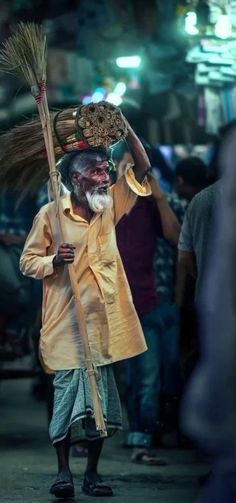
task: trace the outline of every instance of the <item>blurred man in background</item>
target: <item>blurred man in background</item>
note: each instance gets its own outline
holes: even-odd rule
[[[235,234],[236,218],[235,128],[224,140],[221,155],[221,164],[223,168],[223,179],[198,195],[188,217],[188,228],[190,223],[192,231],[190,244],[192,249],[185,252],[193,254],[193,246],[197,260],[197,266],[196,273],[199,280],[197,287],[196,295],[200,316],[200,358],[188,386],[183,405],[183,427],[198,443],[202,449],[213,457],[213,465],[211,475],[200,499],[201,503],[234,503],[236,499],[236,367],[236,335],[235,331],[236,305],[235,272],[236,242]],[[189,267],[192,263],[192,255],[188,257]],[[209,214],[212,222],[209,227]]]
[[[177,256],[177,248],[170,245],[164,237],[158,237],[154,262],[156,283],[156,287],[159,299],[159,310],[162,323],[162,329],[165,335],[165,339],[169,349],[164,356],[162,397],[163,425],[164,431],[172,430],[176,431],[178,428],[178,421],[179,399],[183,385],[180,358],[180,316],[179,309],[175,301],[176,274]],[[207,167],[201,159],[194,156],[190,156],[178,162],[175,169],[175,175],[173,189],[171,192],[166,194],[167,200],[177,218],[179,223],[182,224],[187,207],[194,195],[207,185]],[[186,320],[181,318],[181,342],[185,337],[184,329],[186,326]],[[186,336],[186,343],[189,336]]]
[[[163,332],[158,306],[159,302],[155,285],[154,258],[157,236],[164,236],[173,246],[177,244],[180,228],[177,220],[167,201],[166,197],[156,180],[151,176],[150,181],[153,194],[145,198],[138,198],[136,204],[128,215],[124,215],[118,225],[116,230],[118,246],[132,293],[134,305],[140,320],[148,346],[148,350],[145,355],[141,355],[130,361],[125,362],[126,394],[126,402],[129,424],[128,445],[133,448],[131,458],[132,462],[140,462],[146,464],[159,465],[166,463],[152,453],[151,449],[159,420],[159,404],[161,384],[161,372],[163,353],[168,350]],[[127,146],[125,145],[120,157],[116,154],[118,176],[122,174],[128,160],[134,162]]]
[[[28,196],[22,199],[20,192],[9,188],[1,191],[0,196],[0,281],[1,286],[0,293],[0,351],[3,359],[14,358],[29,352],[29,330],[31,329],[37,309],[37,302],[34,294],[33,283],[31,279],[22,276],[19,267],[19,261],[27,235],[31,226],[34,217],[38,210],[37,201],[35,196]]]

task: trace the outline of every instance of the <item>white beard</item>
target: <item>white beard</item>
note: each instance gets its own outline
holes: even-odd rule
[[[87,191],[86,193],[86,197],[90,208],[93,212],[97,213],[102,212],[106,209],[112,208],[113,206],[113,200],[110,194],[104,193],[105,192],[93,191],[94,192]]]

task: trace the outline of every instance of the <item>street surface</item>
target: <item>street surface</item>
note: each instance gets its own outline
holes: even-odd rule
[[[53,481],[56,470],[56,459],[54,451],[49,442],[47,430],[47,416],[45,403],[36,401],[31,395],[32,379],[19,379],[17,380],[5,380],[0,383],[0,444],[1,448],[0,471],[0,503],[52,503],[58,500],[49,495],[48,489]],[[200,460],[199,454],[190,450],[163,449],[159,451],[160,456],[166,458],[169,464],[164,467],[153,467],[134,464],[129,461],[130,451],[122,447],[125,433],[121,432],[106,442],[100,466],[100,472],[106,481],[112,485],[115,495],[110,501],[117,503],[196,503],[199,492],[197,478],[206,472],[207,468]],[[72,458],[71,466],[74,477],[76,496],[73,503],[88,503],[95,499],[82,493],[80,488],[85,460],[78,458]],[[99,502],[108,501],[108,498],[99,498]]]

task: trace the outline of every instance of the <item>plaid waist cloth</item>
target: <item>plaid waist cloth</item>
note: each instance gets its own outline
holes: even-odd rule
[[[96,428],[93,412],[93,406],[89,380],[86,369],[68,370],[56,371],[54,382],[54,403],[53,414],[49,429],[50,438],[53,444],[57,443],[65,438],[70,430],[70,443],[72,444],[84,440],[91,440],[100,438],[101,434]],[[110,364],[106,366],[98,367],[99,376],[98,385],[98,390],[101,397],[101,403],[108,436],[112,435],[116,430],[122,428],[121,405],[112,367]]]

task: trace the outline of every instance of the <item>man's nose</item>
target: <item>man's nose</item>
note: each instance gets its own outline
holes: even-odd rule
[[[103,171],[101,175],[101,178],[103,182],[108,182],[109,180],[109,173],[107,171]]]

